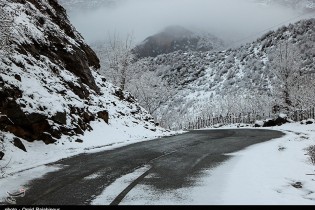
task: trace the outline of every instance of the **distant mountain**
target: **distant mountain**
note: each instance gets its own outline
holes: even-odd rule
[[[174,52],[179,50],[186,51],[202,51],[202,52],[222,49],[224,46],[224,42],[218,38],[214,36],[209,33],[204,33],[192,32],[192,31],[180,26],[169,26],[161,32],[147,38],[133,49],[134,53],[138,58],[151,57],[155,57],[159,55]]]

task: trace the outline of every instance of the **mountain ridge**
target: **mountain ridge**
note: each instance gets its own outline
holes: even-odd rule
[[[147,38],[141,43],[136,46],[132,51],[138,58],[151,57],[156,57],[157,55],[169,53],[180,50],[191,51],[205,51],[218,50],[224,48],[224,42],[215,36],[208,33],[194,32],[185,28],[181,26],[175,25],[177,26],[168,26],[162,31]]]

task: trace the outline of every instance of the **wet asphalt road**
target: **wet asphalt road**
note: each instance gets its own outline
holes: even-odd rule
[[[275,131],[246,129],[238,129],[236,130],[218,130],[194,131],[181,135],[144,142],[138,143],[113,150],[90,154],[83,154],[59,161],[50,165],[63,165],[63,168],[55,172],[48,173],[44,177],[32,181],[29,185],[25,197],[17,199],[17,204],[22,205],[87,205],[108,186],[117,179],[138,169],[144,166],[151,166],[147,172],[137,179],[125,190],[113,200],[112,204],[117,205],[132,188],[139,183],[144,182],[158,190],[167,190],[194,185],[192,177],[197,176],[202,170],[212,168],[218,165],[229,158],[226,154],[241,150],[251,145],[283,136],[283,133]],[[85,177],[97,173],[99,176],[94,179],[85,179]],[[144,180],[143,178],[152,173],[156,176],[149,176]]]

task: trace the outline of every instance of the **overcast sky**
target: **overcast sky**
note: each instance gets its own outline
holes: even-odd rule
[[[298,16],[298,12],[285,8],[273,6],[265,6],[261,4],[253,3],[252,0],[127,0],[113,8],[102,8],[86,13],[70,14],[70,19],[79,31],[89,43],[95,41],[104,39],[110,33],[116,32],[123,36],[128,33],[133,33],[135,37],[135,42],[141,42],[147,37],[160,31],[167,26],[172,25],[179,25],[191,28],[197,28],[207,31],[224,39],[239,40],[249,36],[251,40],[258,37],[258,33],[269,28],[289,21],[294,22],[298,19],[291,19]]]

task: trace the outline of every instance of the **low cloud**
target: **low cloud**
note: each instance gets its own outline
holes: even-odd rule
[[[207,31],[226,40],[235,41],[243,39],[249,41],[258,37],[267,29],[275,29],[272,27],[282,25],[289,22],[295,22],[300,18],[298,12],[284,7],[270,6],[259,4],[253,0],[126,0],[119,3],[116,7],[108,8],[102,8],[87,12],[74,13],[70,14],[70,19],[76,27],[88,42],[103,40],[110,34],[115,32],[123,36],[129,33],[133,33],[135,37],[135,42],[140,42],[147,37],[160,31],[164,28],[170,25],[180,25],[189,28],[195,28],[201,30]]]

